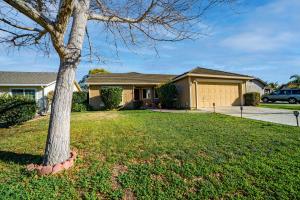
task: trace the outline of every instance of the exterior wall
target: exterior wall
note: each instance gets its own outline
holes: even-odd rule
[[[264,85],[259,82],[255,80],[249,80],[251,81],[247,81],[246,84],[246,89],[247,93],[250,92],[255,92],[260,93],[261,97],[264,93],[264,87],[265,89]]]
[[[189,78],[187,77],[184,78],[174,82],[175,85],[177,89],[178,95],[178,107],[181,108],[191,108],[190,101],[190,85]]]
[[[104,106],[104,105],[101,99],[101,86],[97,85],[90,85],[89,88],[89,105],[94,109],[99,109]],[[130,107],[132,106],[133,98],[133,86],[129,86],[119,86],[117,87],[122,87],[123,91],[122,92],[122,101],[120,105],[122,105]]]
[[[123,91],[122,92],[122,101],[120,105],[125,107],[128,108],[133,108],[134,96],[134,89],[138,89],[140,90],[139,95],[140,93],[139,98],[143,101],[146,106],[146,104],[150,106],[151,106],[154,100],[154,87],[145,85],[146,86],[138,86],[128,85],[120,86],[116,85],[114,86],[122,87]],[[101,87],[103,87],[104,86],[96,85],[90,85],[89,88],[89,105],[94,109],[99,109],[104,106],[104,105],[101,99]],[[147,99],[143,99],[143,97],[142,90],[146,88],[152,89],[151,90],[151,98]]]
[[[89,88],[89,105],[94,109],[100,109],[101,107],[101,102],[102,104],[101,100],[100,93],[101,86],[95,85],[90,85]]]
[[[133,92],[134,88],[133,86],[123,86],[122,89],[123,87],[122,97],[122,101],[121,105],[123,105],[127,107],[133,107],[133,100],[134,96]]]

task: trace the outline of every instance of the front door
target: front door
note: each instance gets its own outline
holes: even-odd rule
[[[140,89],[134,89],[134,99],[135,101],[140,100]]]

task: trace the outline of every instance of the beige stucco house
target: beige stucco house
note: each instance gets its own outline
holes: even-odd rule
[[[18,72],[0,71],[0,94],[5,94],[26,96],[35,99],[38,105],[40,111],[45,111],[47,106],[46,98],[49,92],[54,91],[56,82],[57,73],[51,72]],[[74,81],[74,91],[80,91],[79,85]]]
[[[122,105],[127,106],[131,106],[134,101],[142,100],[150,105],[157,99],[155,88],[161,84],[168,82],[173,82],[177,88],[178,94],[178,108],[199,109],[204,107],[221,106],[238,106],[244,104],[243,96],[246,92],[246,82],[255,78],[250,76],[198,67],[194,69],[177,76],[173,75],[155,74],[125,73],[98,74],[92,75],[88,78],[87,83],[89,86],[89,104],[96,109],[100,108],[103,104],[101,100],[101,95],[100,91],[102,87],[119,86],[123,88]]]

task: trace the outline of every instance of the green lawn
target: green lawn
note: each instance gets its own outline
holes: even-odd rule
[[[40,177],[33,173],[26,172],[25,168],[28,163],[41,161],[46,137],[48,119],[42,119],[29,122],[19,126],[8,129],[0,129],[0,199],[51,199],[55,197],[59,199],[117,199],[121,198],[130,199],[235,199],[296,199],[300,197],[300,128],[231,117],[217,114],[173,113],[159,113],[148,111],[123,111],[121,112],[98,112],[76,113],[72,115],[72,128],[71,132],[72,148],[77,149],[79,153],[79,158],[72,169],[61,174],[45,177]]]
[[[260,104],[259,107],[270,108],[276,109],[280,109],[295,110],[300,110],[300,105],[288,104]]]

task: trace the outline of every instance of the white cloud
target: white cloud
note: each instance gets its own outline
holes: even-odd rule
[[[288,49],[299,46],[300,30],[299,22],[300,18],[300,0],[278,0],[259,7],[247,14],[246,20],[242,20],[237,26],[233,26],[229,31],[231,34],[223,38],[220,42],[221,46],[235,50],[253,53],[282,51]]]

